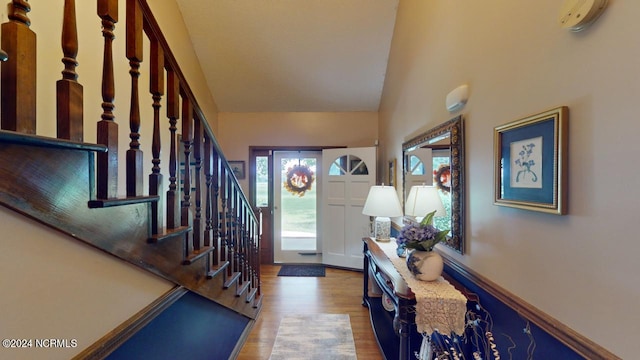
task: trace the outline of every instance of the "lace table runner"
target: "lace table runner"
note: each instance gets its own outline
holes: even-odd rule
[[[462,335],[464,331],[466,307],[467,300],[465,296],[442,277],[435,281],[428,282],[416,279],[407,268],[406,259],[397,256],[395,240],[387,243],[381,242],[376,243],[391,261],[398,272],[415,295],[416,301],[416,319],[417,331],[429,335],[435,331],[445,335],[455,334]]]

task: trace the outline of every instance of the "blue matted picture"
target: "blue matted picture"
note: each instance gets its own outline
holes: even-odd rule
[[[562,106],[494,128],[495,175],[494,204],[562,215],[566,214],[567,208],[566,174],[568,125],[568,107]]]

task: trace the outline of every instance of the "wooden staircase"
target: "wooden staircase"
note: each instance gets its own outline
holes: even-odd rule
[[[29,3],[23,0],[14,0],[9,3],[9,21],[2,25],[2,45],[9,59],[2,63],[2,103],[0,141],[0,204],[184,287],[252,319],[256,319],[261,307],[259,252],[259,222],[231,169],[149,7],[146,0],[126,0],[126,55],[130,65],[131,95],[129,124],[131,141],[123,150],[118,142],[119,127],[113,115],[115,91],[113,53],[114,31],[119,17],[117,0],[97,0],[98,19],[94,31],[101,31],[104,38],[104,61],[102,71],[102,117],[96,124],[98,144],[84,143],[83,88],[75,71],[78,46],[74,0],[65,0],[63,12],[62,45],[64,69],[56,87],[57,110],[57,138],[36,135],[36,35],[30,30]],[[153,127],[151,154],[152,171],[144,188],[144,156],[140,144],[141,119],[138,82],[143,56],[143,38],[145,34],[150,45],[149,92],[153,100]],[[118,171],[126,171],[126,197],[118,194]],[[167,168],[161,167],[161,150],[170,152]],[[126,164],[118,163],[118,151],[126,152]],[[164,119],[160,111],[164,103],[167,109]],[[162,138],[170,140],[162,145]]]

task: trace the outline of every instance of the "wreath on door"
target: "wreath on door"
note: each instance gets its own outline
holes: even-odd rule
[[[441,164],[438,169],[434,171],[434,178],[437,188],[444,192],[450,192],[451,186],[451,177],[450,166],[446,164]]]
[[[286,190],[295,195],[301,197],[307,192],[305,191],[311,190],[314,179],[314,173],[308,166],[304,165],[295,165],[287,169],[286,179],[284,182],[284,186]]]

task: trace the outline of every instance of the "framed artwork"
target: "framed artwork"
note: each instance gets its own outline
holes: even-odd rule
[[[228,161],[229,164],[232,171],[237,179],[240,180],[245,178],[245,162],[243,161]]]
[[[568,156],[567,152],[569,107],[562,106],[499,126],[494,129],[494,167],[495,175],[494,204],[498,205],[562,215],[567,214],[567,176],[566,169]]]
[[[394,157],[394,159],[389,161],[388,166],[388,183],[389,185],[394,187],[396,186],[397,166],[397,161]]]
[[[189,172],[190,186],[190,192],[195,192],[196,190],[196,186],[195,173],[196,175],[195,167],[196,163],[191,163],[189,167],[188,166]],[[184,182],[185,174],[187,167],[186,167],[184,162],[180,162],[179,171],[179,179],[178,179],[180,186],[179,188],[181,192],[184,192],[184,185],[183,187]]]

